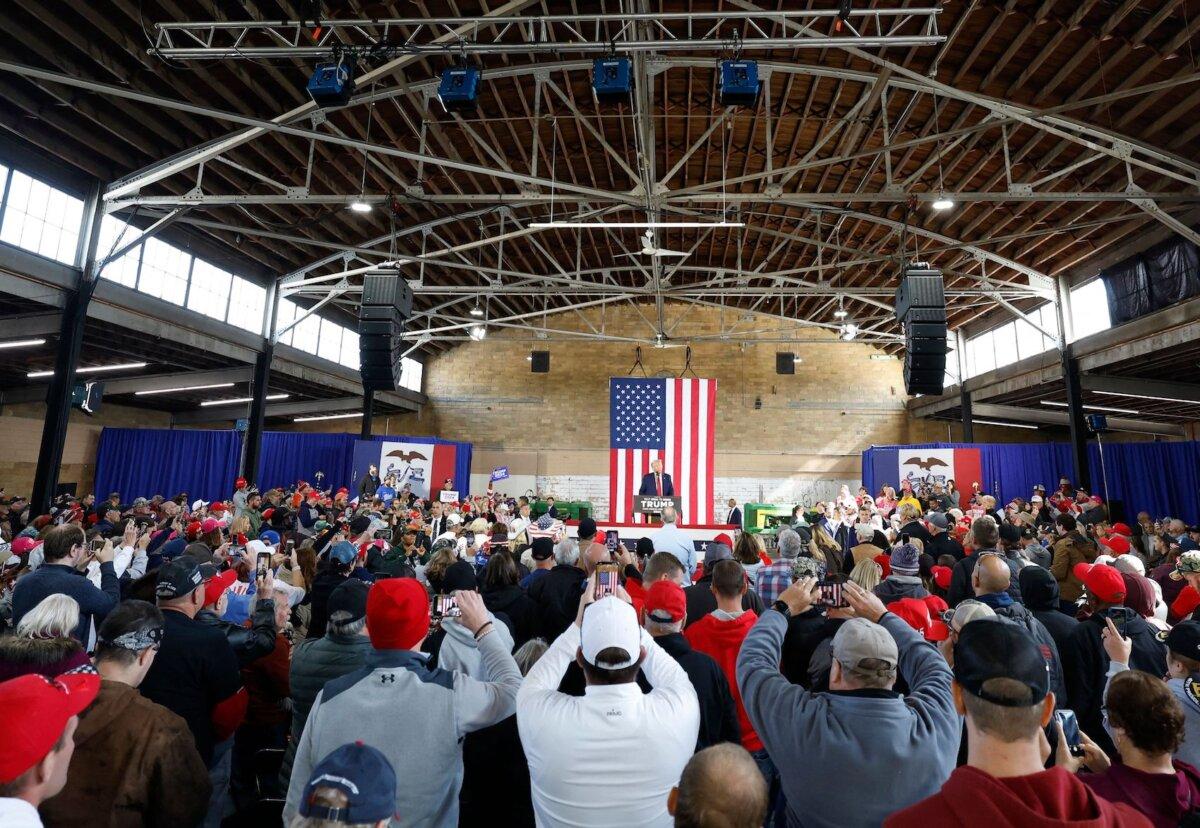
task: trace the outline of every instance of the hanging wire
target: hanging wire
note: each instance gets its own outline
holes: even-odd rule
[[[360,196],[365,196],[365,181],[369,156],[368,150],[364,149],[363,154],[363,165],[360,183]],[[370,136],[373,120],[373,112],[376,104],[373,99],[368,107],[368,120],[366,128],[365,144],[370,144]],[[375,84],[372,84],[371,90],[372,96],[375,90]]]

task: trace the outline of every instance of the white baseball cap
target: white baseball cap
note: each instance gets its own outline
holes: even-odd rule
[[[634,665],[641,656],[641,633],[636,612],[632,605],[614,596],[609,596],[592,603],[584,612],[581,631],[581,647],[584,658],[589,664],[607,669],[622,669]],[[628,656],[618,663],[595,664],[598,653],[610,648],[617,648]]]
[[[519,517],[514,519],[508,527],[509,536],[511,539],[529,527],[529,522]]]
[[[255,539],[247,542],[246,547],[247,552],[254,555],[265,553],[269,553],[274,554],[275,550],[273,547],[269,546],[259,539]]]
[[[287,596],[289,607],[295,608],[304,598],[305,592],[303,588],[293,585],[281,579],[277,578],[273,581],[272,588],[272,592],[278,592]]]
[[[197,499],[192,503],[191,507],[191,511],[195,512],[207,507],[209,503],[201,499]]]

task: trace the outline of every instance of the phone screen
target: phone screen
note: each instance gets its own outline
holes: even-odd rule
[[[900,542],[903,544],[908,544],[910,541],[910,535],[907,533],[900,533]]]
[[[620,540],[618,532],[615,530],[608,530],[606,534],[605,541],[606,548],[611,552],[616,552],[620,545]]]
[[[455,596],[451,595],[439,595],[435,597],[435,613],[439,618],[444,617],[461,617],[461,611],[457,604],[457,600]]]
[[[1078,723],[1074,711],[1067,709],[1058,709],[1054,715],[1058,722],[1062,725],[1064,736],[1071,755],[1078,756],[1083,754]]]
[[[97,552],[103,548],[105,541],[103,537],[98,536],[93,538],[91,542],[91,550],[93,553]]]
[[[256,578],[264,578],[269,569],[271,558],[270,553],[263,552],[258,554],[256,560]]]
[[[290,554],[295,548],[295,542],[292,538],[287,541],[286,548],[286,552]]]
[[[843,608],[849,606],[842,595],[842,581],[836,577],[830,577],[818,582],[819,600],[822,605],[835,608]]]
[[[1112,607],[1106,613],[1107,617],[1111,619],[1118,632],[1122,637],[1126,636],[1127,617],[1123,607]]]
[[[618,573],[616,565],[612,564],[601,564],[597,566],[597,580],[595,598],[599,599],[614,594],[618,581]]]
[[[474,546],[475,542],[475,535],[474,531],[468,530],[464,534],[465,539],[468,546]]]

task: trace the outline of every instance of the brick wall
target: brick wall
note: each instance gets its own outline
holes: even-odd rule
[[[94,482],[96,453],[101,430],[105,426],[160,428],[170,427],[170,414],[105,403],[96,415],[89,416],[75,410],[71,412],[59,479],[60,483],[76,483],[78,493],[91,492]],[[20,404],[4,407],[0,412],[0,446],[4,447],[0,455],[0,488],[11,494],[28,494],[33,488],[45,412],[45,404]]]

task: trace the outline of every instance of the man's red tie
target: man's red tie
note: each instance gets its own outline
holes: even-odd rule
[[[661,474],[656,473],[655,477],[656,479],[657,495],[661,497],[663,494]]]

